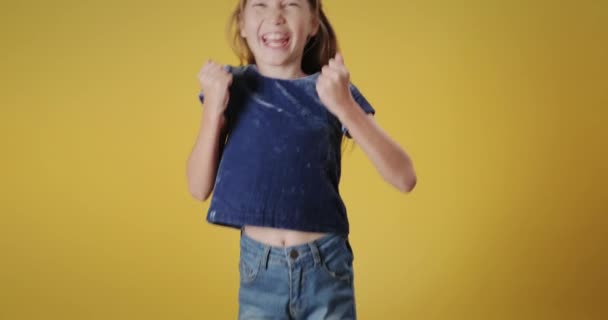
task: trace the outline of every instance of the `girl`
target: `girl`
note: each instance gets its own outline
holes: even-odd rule
[[[213,193],[206,220],[211,223],[240,229],[239,290],[239,319],[355,319],[353,251],[348,239],[349,225],[345,207],[338,190],[342,140],[352,139],[359,145],[386,181],[403,192],[410,192],[417,181],[410,156],[373,121],[375,110],[350,80],[349,73],[340,54],[336,37],[319,0],[240,0],[231,16],[230,24],[235,52],[241,60],[241,66],[224,65],[208,60],[197,75],[201,88],[199,98],[203,106],[201,128],[187,165],[189,192],[198,200],[205,201]]]

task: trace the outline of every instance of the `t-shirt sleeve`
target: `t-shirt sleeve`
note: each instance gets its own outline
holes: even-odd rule
[[[200,102],[201,105],[204,104],[204,94],[202,90],[203,89],[201,89],[198,94],[198,98]]]
[[[375,110],[364,96],[359,90],[356,86],[351,83],[349,86],[352,95],[354,99],[357,103],[363,110],[365,113],[375,115]],[[342,131],[347,138],[352,138],[349,133],[347,128],[343,125],[342,126]]]

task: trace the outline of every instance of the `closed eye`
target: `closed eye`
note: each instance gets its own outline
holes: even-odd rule
[[[296,1],[292,0],[290,1],[284,1],[283,4],[284,6],[293,7],[300,7],[301,5],[300,1]]]

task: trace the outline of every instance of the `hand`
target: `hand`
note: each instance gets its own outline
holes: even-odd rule
[[[318,78],[316,88],[318,94],[321,101],[332,113],[340,118],[347,111],[346,109],[355,101],[350,91],[350,75],[344,64],[344,60],[340,53],[337,53],[335,57],[330,59],[328,65],[322,66],[321,74]]]
[[[204,105],[211,110],[215,114],[222,115],[227,106],[229,98],[229,88],[232,83],[232,74],[225,70],[223,65],[217,63],[209,59],[208,59],[197,75],[201,88],[201,90],[204,96]]]

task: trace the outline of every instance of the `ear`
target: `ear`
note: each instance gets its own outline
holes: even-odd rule
[[[311,32],[309,35],[311,38],[315,36],[318,32],[320,27],[320,22],[318,18],[314,17],[312,19],[311,25],[312,27]]]

